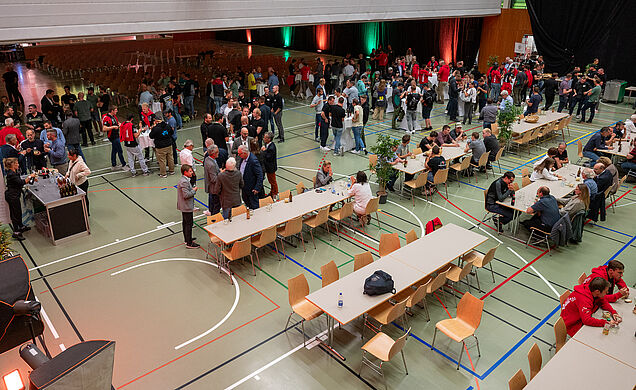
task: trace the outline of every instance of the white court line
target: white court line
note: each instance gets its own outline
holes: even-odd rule
[[[420,236],[421,238],[424,234],[425,236],[425,229],[424,225],[418,216],[413,213],[413,212],[405,207],[394,202],[389,200],[387,200],[387,202],[395,205],[403,209],[412,215],[417,221],[420,226],[421,232]]]
[[[442,209],[460,218],[474,226],[488,235],[492,238],[496,240],[499,244],[504,243],[489,232],[476,225],[475,223],[444,207],[436,204],[427,200],[422,199],[421,197],[417,197],[417,198]],[[561,297],[560,296],[551,284],[547,280],[543,275],[541,275],[533,266],[529,266],[547,285],[556,295],[557,297]],[[505,246],[516,255],[526,264],[528,264],[526,260],[521,257],[518,253],[508,246]]]
[[[296,347],[268,363],[245,377],[231,385],[224,390],[230,390],[235,388],[239,386],[248,380],[256,376],[286,358],[304,347],[303,342]],[[325,330],[311,339],[315,339],[315,337],[321,337],[328,332]]]
[[[452,193],[448,195],[459,198],[476,202],[483,204],[484,203],[483,199],[481,200],[476,199],[462,196],[453,194]]]
[[[58,259],[41,265],[28,270],[31,271],[39,269],[64,261],[80,256],[121,243],[153,233],[172,226],[181,224],[181,221],[174,221],[176,222],[171,222],[161,225],[154,229],[132,236],[122,239],[117,239],[110,243],[81,252]],[[205,216],[203,213],[194,217],[195,220]]]
[[[636,204],[636,202],[632,201],[633,202],[629,202],[619,205],[614,205],[616,208],[621,207],[627,206],[631,205]]]
[[[554,293],[558,299],[560,295],[548,281],[532,266],[528,267],[531,268],[548,286]],[[506,247],[513,253],[526,264],[529,264],[526,260],[510,247]]]
[[[234,283],[235,289],[235,299],[233,305],[225,317],[212,327],[199,335],[174,347],[175,351],[208,335],[224,323],[232,315],[238,304],[240,296],[240,290],[236,278],[232,275],[230,275]],[[168,259],[163,259],[151,261],[135,265],[119,271],[110,274],[111,276],[115,276],[124,272],[147,265],[158,263],[173,261],[188,261],[201,263],[219,268],[218,265],[214,263],[198,259],[186,258],[170,258]]]
[[[59,344],[59,349],[60,347],[61,351],[65,351],[66,349],[65,345],[63,344]]]
[[[42,316],[48,327],[55,339],[59,339],[59,335],[45,311],[43,307],[41,310],[41,312]],[[38,300],[37,298],[36,296],[36,300]]]

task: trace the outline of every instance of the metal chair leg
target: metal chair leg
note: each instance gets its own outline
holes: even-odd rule
[[[489,263],[492,276],[493,282],[494,284],[495,282],[494,272],[492,266],[492,262]]]
[[[437,330],[437,326],[434,331],[434,335],[431,345],[431,350],[435,349],[434,348],[434,344],[436,339]]]
[[[261,267],[260,260],[258,254],[258,248],[255,248],[254,252],[255,252],[257,259],[257,260],[259,267]]]
[[[378,223],[378,228],[381,229],[379,218],[378,212],[376,210],[376,219]]]
[[[480,285],[480,283],[478,277],[478,268],[475,268],[475,277],[477,282],[478,288],[478,290],[481,290]]]
[[[401,352],[402,358],[404,364],[406,375],[408,375],[408,369],[406,363],[404,353],[402,348]]]
[[[285,326],[284,331],[286,332],[291,318],[294,313],[293,311],[292,311],[289,316]]]
[[[277,241],[275,238],[274,242],[276,251],[277,258],[278,258],[280,262],[281,260],[281,259],[279,251],[277,247]]]
[[[306,252],[306,249],[304,243],[304,237],[301,229],[300,235],[303,248],[304,252]]]
[[[250,257],[252,265],[253,271],[254,276],[256,276],[255,268],[254,266],[253,257],[251,253],[250,252]]]
[[[312,238],[312,242],[314,246],[315,251],[316,249],[316,248],[313,232],[314,229],[312,228],[310,228],[310,233]]]
[[[477,345],[478,352],[478,356],[481,357],[480,351],[478,337],[477,339],[476,335],[473,334],[474,339],[475,338]]]
[[[459,370],[464,349],[466,343],[462,342],[462,346],[460,352],[459,360],[458,361],[457,370]]]

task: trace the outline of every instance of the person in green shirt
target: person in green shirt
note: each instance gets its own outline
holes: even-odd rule
[[[594,87],[589,90],[584,94],[588,95],[588,100],[583,107],[581,115],[581,119],[578,123],[586,122],[585,118],[587,109],[590,109],[590,116],[586,123],[591,123],[594,117],[595,113],[595,108],[598,101],[600,97],[601,91],[600,80],[597,76],[594,79]]]
[[[87,90],[86,101],[90,103],[91,118],[93,125],[98,131],[98,136],[102,136],[101,119],[97,108],[98,96],[94,92],[94,87],[89,87]]]

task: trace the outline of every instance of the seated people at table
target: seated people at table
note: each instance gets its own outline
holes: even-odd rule
[[[399,158],[404,159],[402,160],[409,158],[412,154],[409,150],[409,146],[411,138],[412,137],[408,134],[404,134],[402,138],[401,143],[398,147],[396,152]],[[414,175],[410,174],[405,174],[405,181],[408,181],[413,179]]]
[[[617,260],[610,260],[607,265],[600,266],[592,269],[590,274],[583,284],[589,284],[594,278],[599,277],[609,282],[610,284],[607,295],[605,297],[606,300],[611,303],[616,301],[621,298],[625,298],[629,296],[629,289],[623,279],[624,268],[624,264]],[[620,289],[614,294],[614,288],[615,286]]]
[[[353,209],[361,223],[365,224],[370,224],[370,217],[365,215],[367,203],[373,197],[372,192],[365,173],[362,171],[358,171],[355,178],[351,176],[351,187],[348,191],[348,195],[353,197],[353,203],[354,201]]]
[[[479,160],[484,153],[486,153],[486,148],[484,142],[479,137],[479,132],[473,132],[469,141],[468,141],[464,151],[466,153],[472,150],[472,158],[471,160],[474,165],[478,164]]]
[[[501,233],[503,230],[503,225],[507,224],[513,219],[513,212],[510,208],[499,205],[497,202],[503,202],[506,198],[511,197],[514,193],[514,189],[513,185],[515,177],[514,173],[510,171],[506,171],[502,177],[492,182],[487,191],[485,208],[489,211],[499,215],[494,217],[495,225]]]
[[[553,181],[557,181],[563,178],[559,175],[554,175],[550,172],[554,167],[555,163],[554,159],[550,157],[546,157],[541,163],[534,167],[533,171],[529,179],[533,182],[542,179]]]
[[[610,131],[609,127],[603,127],[600,131],[592,135],[586,144],[583,149],[583,155],[588,158],[590,158],[589,166],[593,166],[597,161],[599,157],[599,153],[604,150],[613,149],[613,146],[607,146],[606,141],[610,136]]]
[[[587,185],[590,195],[590,199],[593,199],[594,197],[598,192],[598,187],[595,180],[594,179],[596,175],[593,169],[589,168],[583,168],[582,171],[581,175],[583,179],[583,183]]]
[[[225,169],[220,172],[217,177],[217,193],[218,193],[224,219],[228,219],[231,215],[231,209],[241,205],[241,190],[244,185],[242,174],[236,169],[236,161],[233,157],[229,157],[226,162]]]
[[[393,166],[397,164],[402,163],[405,161],[397,156],[397,146],[392,146],[392,150],[393,154],[391,157],[387,158],[386,162]],[[394,192],[394,185],[398,177],[398,171],[394,169],[391,174],[390,179],[387,184],[387,189],[389,189],[389,191]]]
[[[435,143],[436,140],[439,134],[435,131],[431,131],[430,133],[421,140],[418,146],[423,152],[430,151]]]
[[[632,144],[632,148],[626,156],[626,160],[621,164],[621,168],[626,171],[628,176],[626,181],[632,183],[636,181],[636,145]]]
[[[610,139],[612,142],[616,140],[625,139],[627,136],[627,132],[626,127],[624,122],[620,121],[618,121],[614,126],[610,127],[612,133],[611,134]]]
[[[616,167],[608,157],[604,156],[599,158],[598,162],[604,165],[606,171],[611,175],[612,179],[612,184],[610,188],[610,194],[615,194],[617,191],[620,183],[620,179],[618,171]]]
[[[558,222],[560,216],[557,202],[554,196],[550,195],[550,191],[548,187],[542,186],[537,190],[538,201],[526,210],[526,213],[533,214],[533,217],[521,223],[529,230],[533,227],[545,232],[550,233],[554,224]]]
[[[487,128],[491,128],[491,125],[496,122],[497,115],[498,111],[498,107],[491,98],[487,98],[487,103],[481,110],[480,117],[483,121],[482,125],[484,129]]]
[[[248,208],[254,210],[259,208],[259,194],[263,187],[263,181],[264,177],[261,165],[257,157],[252,153],[250,151],[249,147],[242,145],[238,147],[238,154],[240,159],[239,163],[239,170],[243,177],[244,185],[242,189],[242,197],[245,204]]]
[[[457,123],[454,130],[453,128],[450,132],[450,134],[451,138],[456,141],[460,141],[466,139],[467,137],[466,133],[463,130],[462,125],[461,123]]]
[[[632,114],[630,118],[625,121],[625,125],[627,133],[636,134],[636,114]]]
[[[569,161],[567,151],[567,144],[564,142],[560,142],[558,145],[556,155],[552,158],[554,158],[556,163],[557,169],[561,168],[563,165],[569,163]]]
[[[605,319],[592,317],[592,314],[600,308],[613,314],[609,325],[615,325],[621,322],[621,318],[605,298],[611,283],[600,277],[596,277],[587,284],[575,286],[574,290],[563,304],[561,311],[561,316],[565,323],[568,335],[574,336],[583,325],[598,327],[603,327],[607,322]]]
[[[568,214],[571,220],[579,211],[588,209],[590,203],[589,188],[583,183],[579,183],[575,188],[574,192],[574,196],[568,198],[564,198],[556,199],[559,205],[563,206],[560,210],[560,215],[563,216]]]
[[[556,157],[558,153],[558,149],[554,147],[552,147],[547,150],[546,154],[533,163],[534,168],[535,167],[542,163],[545,159],[549,157],[555,159],[556,163]],[[559,166],[555,163],[555,169],[557,169],[561,167]]]
[[[538,86],[534,86],[532,92],[530,96],[527,100],[527,107],[525,113],[524,111],[524,116],[535,114],[538,112],[540,103],[543,100],[539,92],[539,88]]]
[[[491,169],[491,162],[495,161],[498,152],[500,147],[497,137],[493,135],[490,128],[484,128],[482,132],[484,145],[487,152],[490,152],[487,165],[487,169]]]
[[[597,163],[594,167],[594,171],[596,175],[595,180],[597,187],[597,192],[595,196],[591,198],[590,208],[588,214],[588,218],[597,223],[599,211],[601,221],[606,221],[605,195],[605,191],[612,186],[612,176],[602,163]]]
[[[325,160],[322,166],[318,170],[315,177],[315,188],[327,186],[329,184],[333,181],[333,177],[332,164],[329,160]]]
[[[444,147],[445,146],[453,147],[457,147],[460,145],[451,137],[450,132],[450,126],[448,125],[444,125],[441,132],[438,135],[435,141],[436,145]]]
[[[441,154],[441,149],[436,144],[431,151],[431,154],[426,158],[425,165],[428,170],[427,178],[427,190],[430,190],[431,185],[428,182],[434,182],[434,177],[438,170],[442,170],[447,168],[447,164],[445,158]]]

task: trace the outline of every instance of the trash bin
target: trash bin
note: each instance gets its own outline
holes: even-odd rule
[[[627,86],[627,82],[623,80],[611,80],[606,83],[606,85],[603,97],[603,101],[608,102],[616,103],[620,103],[624,100],[625,93]]]

